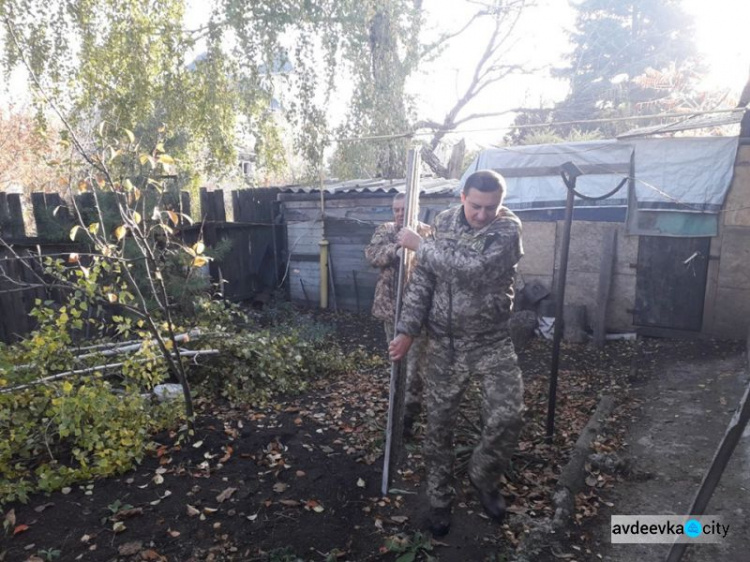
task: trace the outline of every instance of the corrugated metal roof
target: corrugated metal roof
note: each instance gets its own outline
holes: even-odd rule
[[[406,179],[395,179],[391,180],[379,178],[377,179],[363,179],[326,183],[323,190],[328,194],[361,193],[388,193],[405,192]],[[460,180],[428,177],[420,179],[420,192],[428,195],[451,194],[458,188]],[[286,186],[280,188],[281,193],[319,193],[319,185],[298,185],[294,186]]]
[[[617,137],[619,139],[624,139],[633,137],[646,136],[656,134],[678,132],[695,129],[708,128],[738,124],[740,123],[745,112],[745,108],[743,107],[729,113],[707,115],[687,116],[682,120],[667,124],[640,128],[629,131]]]

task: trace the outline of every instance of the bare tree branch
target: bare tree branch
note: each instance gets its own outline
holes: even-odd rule
[[[492,117],[496,117],[504,115],[511,113],[515,113],[524,110],[521,108],[514,108],[506,110],[494,112],[474,113],[468,115],[454,122],[454,126],[457,127],[469,121],[479,119]]]
[[[6,394],[40,385],[46,384],[70,377],[96,373],[98,371],[123,367],[125,362],[117,362],[64,372],[49,376],[24,384],[0,389],[0,394]],[[174,355],[181,357],[189,357],[196,358],[203,355],[215,355],[220,353],[220,350],[207,349],[209,350],[180,351]],[[138,363],[153,361],[153,357],[134,360]]]
[[[454,105],[446,114],[441,123],[429,119],[416,122],[415,128],[433,128],[434,133],[428,144],[429,150],[422,150],[423,160],[439,177],[447,177],[448,168],[441,163],[434,152],[445,135],[468,121],[515,112],[517,108],[495,112],[478,112],[459,118],[462,111],[481,93],[488,87],[499,82],[510,74],[525,70],[521,64],[505,64],[500,61],[507,51],[506,45],[512,38],[523,11],[530,3],[526,0],[511,0],[490,5],[480,2],[475,2],[484,8],[475,15],[459,32],[464,32],[467,27],[482,15],[492,15],[494,24],[481,55],[474,68],[472,76],[462,95],[458,99]]]

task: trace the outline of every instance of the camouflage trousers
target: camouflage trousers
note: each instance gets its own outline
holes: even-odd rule
[[[421,411],[423,388],[423,374],[422,374],[425,357],[427,338],[424,333],[415,338],[407,355],[407,367],[405,397],[405,415],[414,418],[418,417]],[[384,327],[388,344],[394,338],[394,328],[393,323],[388,322],[384,322]]]
[[[453,485],[453,470],[454,456],[453,437],[461,400],[472,379],[478,379],[481,387],[481,409],[482,431],[479,444],[473,451],[469,465],[470,480],[481,490],[491,492],[497,489],[500,477],[508,465],[517,444],[524,409],[522,376],[511,340],[506,337],[489,344],[480,344],[475,341],[454,340],[452,346],[448,339],[431,337],[428,342],[424,374],[427,426],[423,449],[427,472],[427,493],[431,508],[443,508],[451,505],[455,492]]]

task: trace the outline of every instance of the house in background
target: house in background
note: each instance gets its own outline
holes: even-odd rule
[[[736,137],[688,137],[654,138],[639,134],[616,140],[500,148],[481,152],[463,176],[485,168],[497,169],[508,181],[506,204],[523,220],[525,255],[519,266],[518,285],[538,281],[553,291],[559,272],[566,189],[560,175],[560,164],[573,161],[584,173],[576,183],[579,193],[594,197],[604,195],[626,179],[620,192],[595,202],[576,198],[566,289],[566,304],[585,306],[590,319],[602,305],[597,299],[604,244],[610,230],[616,230],[613,274],[606,309],[606,331],[685,337],[704,336],[727,338],[744,338],[750,325],[750,140]],[[364,259],[363,251],[377,225],[391,219],[390,205],[393,194],[404,189],[404,182],[379,180],[328,185],[323,189],[325,213],[321,215],[321,194],[316,187],[283,188],[278,197],[288,229],[288,284],[293,301],[317,305],[319,297],[319,241],[325,236],[329,243],[338,308],[363,311],[369,309],[377,273]],[[421,220],[430,221],[437,212],[457,203],[460,184],[450,180],[422,179]]]
[[[590,197],[601,197],[628,178],[619,192],[601,200],[586,200],[576,196],[566,288],[566,304],[584,305],[590,316],[605,303],[608,331],[634,331],[647,334],[688,336],[694,333],[720,337],[745,337],[750,309],[750,268],[746,260],[750,245],[750,214],[740,209],[750,201],[750,146],[741,143],[737,137],[699,137],[655,138],[633,136],[619,140],[501,148],[482,152],[467,170],[463,179],[476,169],[495,168],[509,181],[506,205],[515,211],[524,223],[524,242],[526,254],[519,266],[521,281],[535,280],[554,290],[558,276],[566,190],[560,175],[560,164],[573,161],[584,173],[577,180],[577,192]],[[612,286],[608,302],[596,303],[605,234],[613,228],[617,232]]]
[[[297,303],[317,306],[320,301],[320,241],[325,238],[328,242],[329,254],[333,283],[329,283],[329,306],[334,304],[340,309],[367,312],[371,309],[378,270],[371,267],[364,257],[364,248],[368,244],[377,225],[392,220],[392,202],[394,194],[405,191],[405,180],[370,179],[325,184],[322,198],[319,187],[299,186],[281,188],[278,198],[287,231],[287,253],[286,280],[290,296]],[[457,180],[424,178],[421,182],[420,221],[431,222],[435,215],[457,201],[454,194],[458,184]]]

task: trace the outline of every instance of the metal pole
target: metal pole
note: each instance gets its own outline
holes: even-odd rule
[[[726,467],[750,420],[750,385],[748,385],[743,397],[728,426],[724,436],[716,451],[710,467],[706,473],[689,511],[689,516],[704,514],[710,499]],[[672,543],[666,562],[679,562],[682,558],[688,543]]]
[[[405,402],[406,363],[405,359],[392,362],[391,369],[389,392],[389,406],[388,410],[383,474],[381,491],[384,496],[388,494],[391,472],[399,462],[403,447],[403,422]],[[421,160],[419,150],[410,148],[408,155],[404,225],[415,229],[418,212],[419,185]],[[403,290],[409,265],[413,252],[407,251],[402,251],[398,277],[396,301],[395,306],[394,333],[395,335],[401,307]]]
[[[321,309],[328,309],[328,259],[329,243],[326,238],[325,225],[326,214],[325,211],[325,195],[322,159],[321,161],[319,176],[319,180],[321,215],[321,239],[319,243],[320,250],[319,251],[320,284],[319,291],[319,303]]]
[[[566,281],[570,242],[576,177],[569,177],[563,171],[561,174],[567,188],[566,209],[561,254],[560,268],[557,281],[556,308],[552,357],[550,372],[550,382],[546,439],[551,442],[554,431],[554,425],[560,346],[564,328],[564,322],[563,318]]]

